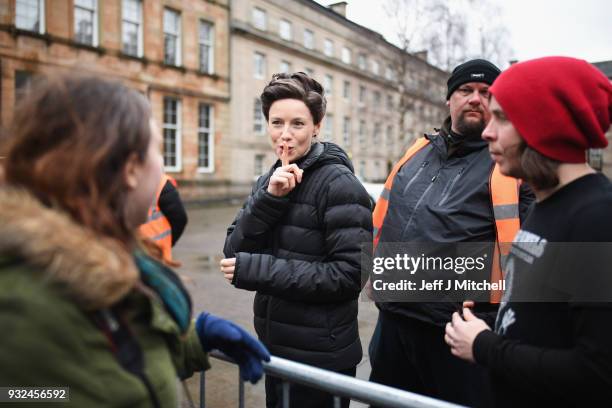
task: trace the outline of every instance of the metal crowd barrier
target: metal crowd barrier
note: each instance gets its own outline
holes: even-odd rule
[[[281,358],[272,356],[270,363],[264,363],[264,372],[268,375],[282,379],[283,393],[282,408],[290,408],[289,401],[290,383],[297,383],[328,392],[334,396],[334,408],[340,408],[341,397],[349,398],[356,401],[381,407],[398,408],[462,408],[462,406],[363,380]],[[200,408],[205,408],[205,373],[202,371],[200,379]],[[239,391],[239,408],[244,408],[244,383],[238,373]],[[233,363],[232,359],[217,351],[213,351],[209,356]]]

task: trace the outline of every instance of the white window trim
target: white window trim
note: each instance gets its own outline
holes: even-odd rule
[[[292,41],[293,39],[293,27],[292,22],[286,19],[281,19],[279,22],[279,37],[284,40],[287,41]],[[283,27],[283,23],[286,23],[288,27],[288,35],[287,37],[283,36],[283,32],[282,27]]]
[[[121,11],[122,17],[122,25],[121,42],[122,42],[121,46],[123,51],[123,22],[126,21],[132,23],[138,23],[138,36],[137,53],[136,57],[142,58],[144,54],[143,27],[144,23],[143,22],[143,1],[141,0],[138,1],[140,8],[140,21],[136,22],[132,20],[127,20],[123,14],[123,0],[121,5],[122,5]]]
[[[326,73],[325,78],[325,85],[324,83],[325,88],[324,90],[326,94],[326,96],[332,97],[334,93],[333,90],[334,79],[332,75]]]
[[[256,51],[255,51],[253,55],[253,61],[255,68],[256,68],[255,57],[257,55],[261,56],[263,65],[262,71],[264,71],[261,73],[257,72],[257,69],[253,69],[253,75],[255,79],[264,79],[266,75],[266,66],[267,64],[266,59],[266,55],[260,52]]]
[[[214,139],[214,107],[212,104],[204,103],[198,103],[198,120],[199,122],[199,110],[201,105],[209,106],[209,121],[210,125],[208,129],[209,137],[209,167],[203,167],[198,165],[197,172],[200,173],[214,173],[215,169],[214,150],[215,152]],[[197,162],[199,163],[199,139],[200,133],[205,131],[206,128],[201,128],[198,123],[198,158]]]
[[[198,29],[200,28],[202,24],[207,24],[211,26],[210,36],[209,47],[210,45],[209,65],[206,72],[208,74],[215,74],[215,68],[214,70],[215,64],[214,65],[215,57],[215,27],[214,23],[206,20],[200,19]],[[201,42],[198,37],[198,45],[206,44]],[[199,32],[197,36],[199,37]],[[198,67],[199,69],[202,67]]]
[[[93,19],[93,24],[92,31],[93,37],[91,46],[96,47],[99,45],[98,27],[99,11],[99,4],[98,0],[94,0]],[[74,11],[78,8],[84,8],[73,3],[73,15],[77,15]],[[76,25],[76,18],[74,22]],[[88,45],[90,44],[85,44]]]
[[[324,55],[328,56],[329,57],[333,57],[334,51],[334,43],[332,39],[326,38],[324,41]],[[328,42],[331,46],[329,50],[328,51],[327,46]]]
[[[182,103],[181,99],[170,97],[176,100],[177,104],[177,110],[176,115],[177,117],[177,121],[176,125],[167,125],[164,121],[162,125],[162,129],[176,129],[176,155],[175,153],[176,161],[176,166],[164,166],[165,171],[172,172],[182,172]],[[162,141],[163,139],[163,131],[162,133]],[[163,101],[162,104],[163,107]]]
[[[341,61],[346,64],[351,64],[352,60],[352,53],[351,49],[347,47],[343,47],[341,54]]]
[[[45,24],[45,0],[38,0],[39,22],[39,28],[37,32],[39,33],[40,34],[44,34],[46,29]],[[15,26],[19,29],[33,32],[37,31],[32,31],[25,28],[23,28],[17,27],[16,3],[15,6]]]
[[[176,59],[175,66],[182,66],[182,16],[180,12],[171,8],[164,7],[164,14],[166,10],[178,15],[178,24],[176,36]],[[162,27],[164,37],[166,33],[166,28]],[[167,33],[170,34],[175,34],[173,33]]]
[[[284,72],[291,73],[292,69],[292,65],[291,62],[285,60],[281,60],[281,64],[280,62],[279,67],[280,72]],[[288,69],[286,70],[285,71],[283,65],[286,65]]]
[[[260,99],[256,97],[254,100],[254,104],[252,113],[253,115],[253,123],[252,130],[255,134],[256,135],[261,135],[265,134],[266,130],[266,121],[262,111],[258,108],[257,119],[255,117],[255,109],[258,103],[260,108],[262,107],[262,103]],[[254,125],[258,124],[258,121],[262,122],[261,123],[261,130],[256,130]]]
[[[313,30],[308,29],[304,29],[303,45],[306,49],[313,50],[315,47],[315,34]],[[311,44],[307,44],[307,33],[311,34],[310,38],[311,38],[312,43]]]
[[[257,29],[264,31],[268,30],[267,29],[267,14],[265,10],[258,7],[254,7],[252,10],[252,20],[253,26]],[[257,25],[257,22],[255,16],[255,12],[256,10],[262,13],[263,17],[263,24],[260,26]]]

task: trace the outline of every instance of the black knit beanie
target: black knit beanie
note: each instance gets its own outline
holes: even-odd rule
[[[453,70],[451,76],[448,80],[447,84],[448,88],[446,99],[448,100],[453,92],[461,85],[470,82],[481,82],[491,85],[493,82],[501,72],[498,67],[488,61],[481,59],[474,59],[459,65]]]

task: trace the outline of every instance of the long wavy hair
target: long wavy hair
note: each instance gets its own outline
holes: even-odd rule
[[[151,137],[150,130],[151,111],[149,103],[144,96],[117,82],[113,82],[95,77],[70,74],[56,74],[38,80],[28,95],[17,107],[11,129],[4,166],[6,183],[26,189],[48,206],[61,209],[67,213],[78,223],[98,234],[115,239],[128,247],[135,242],[135,236],[126,219],[125,207],[128,188],[124,176],[124,169],[129,157],[135,154],[139,161],[144,162]]]

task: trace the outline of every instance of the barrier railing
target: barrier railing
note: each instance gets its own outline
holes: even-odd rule
[[[334,408],[340,408],[340,402],[342,397],[381,407],[398,408],[461,408],[462,406],[382,385],[370,382],[281,358],[272,356],[270,363],[264,363],[264,370],[266,374],[283,380],[282,384],[282,408],[289,408],[290,383],[297,383],[328,392],[334,396]],[[200,379],[200,408],[205,408],[205,374],[202,372]],[[244,408],[244,383],[238,374],[239,388],[239,408]],[[217,351],[213,351],[209,356],[233,363],[232,359]]]

